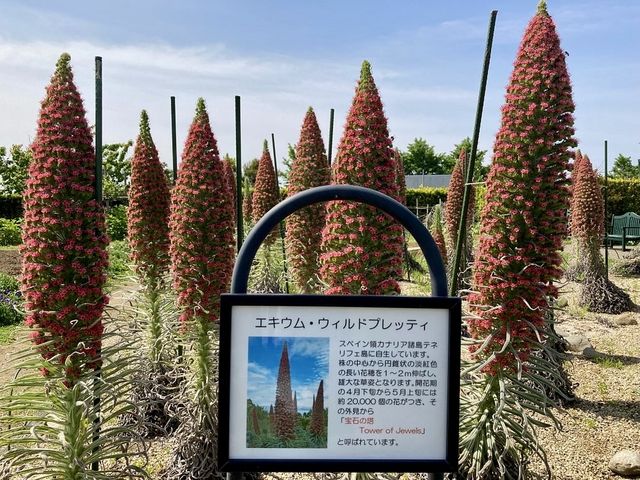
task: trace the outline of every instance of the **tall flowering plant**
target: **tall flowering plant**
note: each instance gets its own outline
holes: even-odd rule
[[[326,225],[323,231],[321,266],[321,277],[328,286],[327,294],[367,294],[374,295],[400,293],[398,280],[400,276],[403,250],[402,227],[389,216],[369,206],[352,202],[330,202],[327,207]],[[363,61],[360,78],[348,116],[344,132],[338,147],[338,153],[332,167],[332,183],[359,185],[379,191],[394,198],[398,198],[397,167],[380,96],[372,75],[369,62]]]
[[[268,148],[266,139],[263,145],[263,152],[258,164],[258,168],[252,198],[252,207],[251,212],[254,223],[256,223],[272,208],[278,203],[278,194],[274,166]],[[267,246],[273,244],[277,237],[277,229],[274,229],[264,241]]]
[[[604,204],[603,197],[596,173],[592,167],[589,157],[585,154],[580,160],[573,176],[573,192],[571,204],[571,231],[580,272],[582,276],[581,282],[582,286],[579,301],[587,310],[600,313],[618,314],[623,312],[632,310],[634,306],[629,295],[610,281],[606,274],[606,269],[600,251],[604,235]]]
[[[27,313],[26,322],[32,330],[32,338],[46,361],[56,357],[56,362],[66,365],[66,374],[70,383],[80,374],[86,362],[98,366],[103,331],[102,314],[108,299],[103,291],[107,263],[105,217],[102,205],[94,198],[94,169],[95,161],[91,132],[86,120],[82,100],[74,83],[69,54],[63,54],[59,59],[41,107],[36,135],[32,147],[32,155],[24,198],[23,244],[21,248],[23,262],[21,279]]]
[[[468,163],[466,150],[462,149],[452,172],[447,192],[447,200],[444,206],[447,238],[447,247],[450,252],[455,251],[459,226],[462,209],[463,198],[466,181],[466,175]],[[475,200],[475,191],[472,187],[469,192],[468,216],[465,227],[468,233],[472,223]]]
[[[17,354],[19,377],[0,388],[0,411],[10,411],[11,415],[0,415],[0,477],[5,478],[141,478],[145,474],[131,439],[136,433],[123,426],[104,426],[102,419],[136,415],[135,406],[127,400],[137,359],[131,354],[133,343],[130,336],[120,334],[116,319],[108,332],[104,332],[102,317],[107,298],[103,291],[107,263],[105,221],[102,205],[95,200],[94,172],[95,160],[91,137],[80,95],[74,83],[69,54],[63,54],[59,59],[41,107],[24,196],[23,255],[22,289],[26,300],[26,323],[32,328],[32,336],[40,356],[30,350]]]
[[[560,253],[567,226],[568,191],[566,173],[569,167],[570,149],[575,146],[571,84],[554,22],[547,11],[545,2],[541,0],[537,13],[528,25],[518,51],[502,111],[502,124],[495,141],[493,162],[487,180],[486,204],[482,212],[479,244],[474,264],[473,287],[468,299],[471,311],[467,326],[475,342],[470,349],[476,361],[472,367],[478,375],[464,386],[460,465],[472,479],[491,474],[515,479],[523,473],[527,452],[536,451],[544,460],[544,453],[537,443],[528,411],[544,412],[553,418],[547,409],[550,403],[542,383],[542,377],[557,375],[558,365],[537,353],[546,348],[545,339],[551,330],[547,320],[558,291],[554,283],[562,275]]]
[[[234,260],[234,219],[231,195],[203,99],[199,99],[183,152],[180,174],[173,191],[170,221],[170,251],[174,284],[178,296],[177,301],[182,311],[181,320],[190,337],[193,360],[190,365],[192,375],[187,400],[189,415],[180,426],[176,434],[179,440],[165,477],[169,479],[183,479],[196,474],[201,478],[212,478],[219,475],[217,464],[217,362],[218,336],[217,323],[219,319],[220,294],[228,291]]]
[[[181,320],[187,325],[204,318],[209,322],[217,322],[219,315],[219,296],[229,288],[234,258],[233,237],[234,225],[233,210],[229,188],[218,153],[217,143],[212,132],[203,99],[199,99],[186,142],[182,159],[180,174],[173,192],[170,220],[170,251],[174,286],[177,290],[178,302],[183,310]]]
[[[288,258],[291,263],[291,272],[299,288],[305,293],[311,293],[318,290],[319,261],[325,209],[325,205],[315,204],[295,213],[288,217],[286,225],[286,242]],[[313,108],[309,107],[304,119],[298,144],[296,146],[296,154],[289,174],[288,195],[291,196],[308,189],[328,184],[330,175],[322,137]]]
[[[131,162],[131,181],[129,191],[128,226],[128,240],[132,258],[139,276],[144,285],[154,289],[160,286],[169,268],[169,230],[168,226],[170,202],[170,193],[168,183],[158,156],[157,150],[151,136],[148,114],[143,109],[140,119],[140,132],[136,142],[133,158]]]
[[[229,187],[232,197],[231,197],[234,215],[235,215],[237,196],[236,176],[233,169],[232,164],[233,159],[226,154],[221,160],[223,164],[224,175]]]

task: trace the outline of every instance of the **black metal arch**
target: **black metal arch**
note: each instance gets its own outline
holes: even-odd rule
[[[427,261],[430,272],[432,291],[432,295],[438,297],[446,297],[448,292],[445,268],[439,251],[430,233],[414,214],[403,205],[392,198],[377,191],[359,186],[345,185],[331,185],[318,187],[301,192],[281,202],[264,215],[251,231],[244,242],[238,254],[233,273],[231,288],[231,293],[246,293],[250,269],[254,258],[261,244],[274,227],[287,216],[307,206],[317,203],[335,200],[344,200],[364,203],[379,208],[400,222],[414,237]]]

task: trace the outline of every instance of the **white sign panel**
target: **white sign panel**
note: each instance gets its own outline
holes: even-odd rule
[[[357,301],[354,306],[237,304],[230,307],[230,332],[228,358],[228,430],[228,457],[229,461],[274,460],[370,461],[377,460],[446,461],[451,454],[448,429],[452,406],[458,403],[451,399],[449,375],[458,375],[458,365],[451,371],[450,338],[458,338],[459,322],[452,322],[450,304],[440,308],[377,306],[366,306]]]

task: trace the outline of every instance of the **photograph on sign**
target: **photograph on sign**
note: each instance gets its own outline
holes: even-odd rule
[[[457,437],[457,392],[458,378],[454,382],[449,376],[458,376],[459,354],[459,318],[452,320],[452,305],[458,299],[416,299],[412,297],[396,297],[388,302],[377,297],[378,306],[358,299],[354,305],[334,305],[324,296],[319,305],[301,304],[300,296],[280,296],[281,305],[273,304],[275,296],[230,295],[223,300],[221,359],[221,376],[221,433],[227,436],[220,439],[224,460],[250,466],[254,462],[312,461],[361,462],[388,460],[447,464],[456,453],[451,440]]]
[[[329,362],[329,338],[293,337],[249,336],[248,341],[247,397],[246,421],[247,425],[246,448],[327,448],[327,427],[328,413],[326,408],[327,398],[324,389],[324,382],[327,378]]]

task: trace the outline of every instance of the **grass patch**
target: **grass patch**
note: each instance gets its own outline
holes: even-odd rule
[[[0,326],[0,345],[7,345],[12,343],[16,340],[18,332],[22,327],[21,323],[16,325],[10,325]]]
[[[594,361],[596,364],[604,368],[609,368],[622,369],[624,365],[622,361],[618,359],[614,359],[609,357],[603,356],[599,356],[594,359]]]

